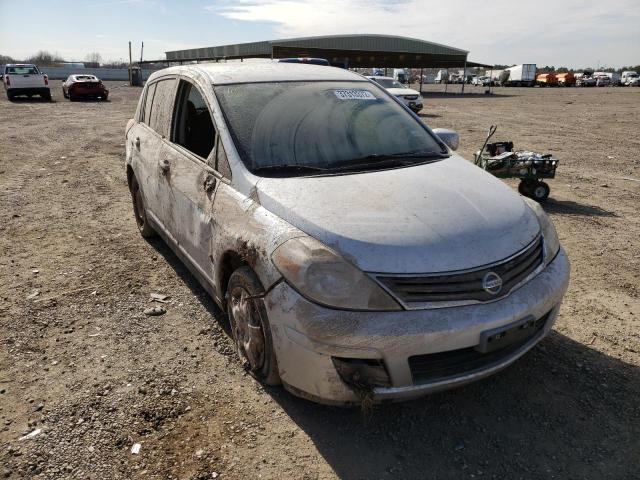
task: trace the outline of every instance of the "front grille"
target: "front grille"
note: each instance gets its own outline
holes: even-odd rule
[[[543,244],[541,236],[521,252],[500,263],[470,271],[458,273],[412,276],[401,275],[397,276],[382,275],[375,278],[404,304],[442,302],[450,302],[487,301],[502,297],[540,266],[543,261]],[[496,274],[502,279],[502,288],[496,293],[491,293],[485,290],[483,284],[486,275],[491,272]]]
[[[405,95],[404,98],[408,100],[416,100],[418,97],[418,95]]]
[[[431,354],[412,356],[408,360],[414,384],[433,382],[453,377],[469,374],[489,368],[500,363],[515,353],[534,338],[540,334],[551,312],[551,311],[536,321],[529,336],[519,340],[500,349],[484,353],[480,352],[473,347]]]

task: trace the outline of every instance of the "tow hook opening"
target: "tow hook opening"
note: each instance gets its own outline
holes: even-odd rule
[[[344,382],[358,390],[368,389],[369,390],[374,387],[391,387],[391,381],[383,360],[379,359],[364,359],[348,358],[332,357],[333,363],[339,375]]]

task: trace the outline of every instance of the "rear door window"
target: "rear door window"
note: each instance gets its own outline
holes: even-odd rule
[[[163,136],[168,136],[172,118],[175,95],[176,79],[159,80],[156,84],[148,125],[159,134]]]
[[[186,81],[181,81],[179,87],[178,100],[176,107],[173,142],[180,145],[201,158],[206,159],[212,151],[215,144],[216,134],[209,109],[200,91],[192,84]]]

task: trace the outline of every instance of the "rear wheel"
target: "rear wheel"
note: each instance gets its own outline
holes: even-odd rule
[[[47,101],[51,101],[52,99],[51,93],[50,92],[41,95],[41,98]]]
[[[130,188],[132,199],[135,219],[141,236],[147,238],[155,236],[156,234],[155,230],[149,225],[146,214],[142,192],[135,176],[133,176],[131,180]]]
[[[267,315],[262,299],[256,297],[263,294],[264,290],[255,273],[247,266],[242,266],[233,272],[228,283],[228,295],[227,310],[234,341],[239,358],[249,373],[261,382],[270,385],[277,385],[281,383]]]

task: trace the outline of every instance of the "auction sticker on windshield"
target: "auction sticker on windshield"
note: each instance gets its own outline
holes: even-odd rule
[[[334,90],[334,93],[338,99],[345,100],[376,100],[376,97],[370,92],[366,90],[348,89],[343,89],[339,90]]]

